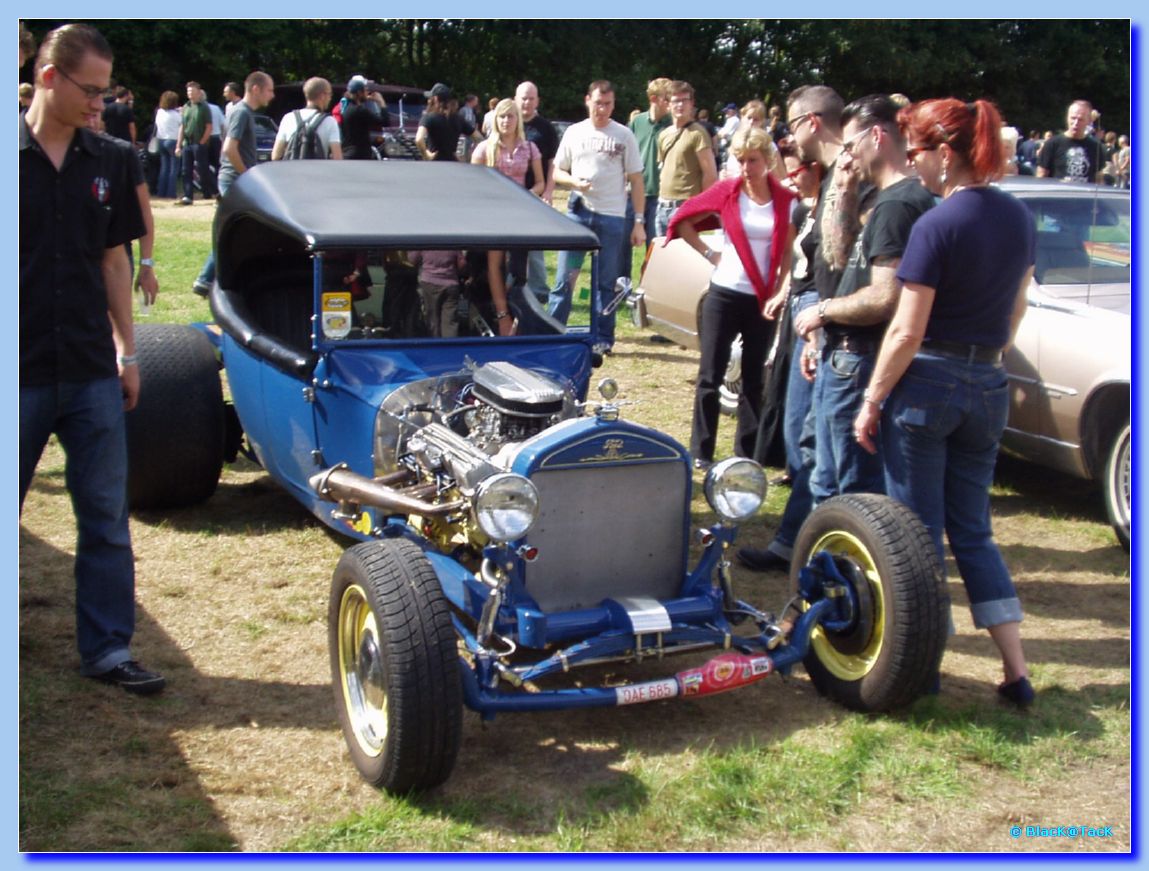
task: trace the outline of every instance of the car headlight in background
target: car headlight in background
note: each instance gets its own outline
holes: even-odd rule
[[[726,523],[740,523],[752,517],[763,503],[766,492],[766,476],[762,467],[753,460],[735,457],[724,460],[711,467],[705,478],[704,489],[707,500],[711,507]]]
[[[500,473],[484,480],[478,487],[474,502],[474,514],[481,529],[489,538],[501,542],[514,541],[524,536],[536,520],[539,512],[539,497],[536,489],[528,478],[512,473]]]

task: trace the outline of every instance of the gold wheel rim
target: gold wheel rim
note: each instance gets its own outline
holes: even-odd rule
[[[388,706],[380,652],[381,642],[375,616],[363,588],[352,584],[344,592],[340,603],[338,629],[338,655],[341,689],[352,733],[358,746],[366,755],[374,757],[381,754],[387,735]]]
[[[880,576],[873,557],[860,539],[848,532],[834,531],[824,535],[816,541],[810,554],[827,551],[836,557],[850,560],[860,569],[868,584],[874,605],[869,638],[861,651],[846,653],[835,647],[833,638],[820,626],[816,626],[811,636],[812,648],[820,661],[833,676],[845,681],[857,681],[865,677],[874,667],[880,655],[884,638],[885,606]]]

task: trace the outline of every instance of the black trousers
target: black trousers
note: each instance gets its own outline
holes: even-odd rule
[[[753,457],[763,396],[763,368],[775,328],[775,322],[764,319],[757,296],[733,291],[712,284],[703,302],[700,329],[700,356],[691,435],[691,452],[694,458],[713,460],[721,405],[719,389],[722,385],[730,357],[731,344],[740,333],[743,338],[742,363],[742,388],[738,402],[734,454],[743,457]]]

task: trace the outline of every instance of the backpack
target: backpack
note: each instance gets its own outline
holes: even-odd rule
[[[318,128],[328,115],[318,111],[304,123],[300,110],[294,110],[296,127],[288,141],[284,155],[284,159],[288,160],[301,159],[327,159],[327,150],[318,134]]]

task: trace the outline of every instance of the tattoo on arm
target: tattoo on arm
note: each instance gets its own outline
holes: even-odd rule
[[[883,323],[891,318],[896,308],[901,286],[896,277],[896,270],[901,257],[883,256],[872,259],[871,283],[852,294],[833,300],[831,312],[833,323],[856,326],[869,326]]]
[[[835,271],[844,269],[848,261],[850,252],[860,228],[857,188],[838,190],[832,184],[827,194],[828,199],[822,217],[822,233],[823,239],[822,252],[825,260]]]

